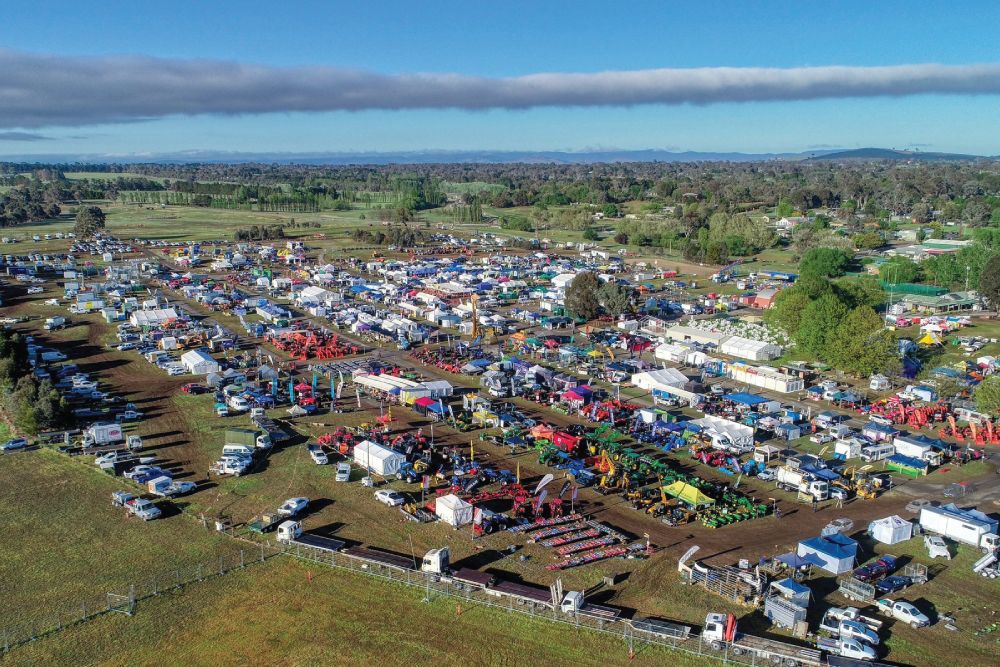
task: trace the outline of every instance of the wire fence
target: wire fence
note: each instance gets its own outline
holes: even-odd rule
[[[681,652],[709,661],[754,667],[758,665],[778,665],[808,667],[827,664],[803,655],[794,655],[780,650],[776,653],[763,646],[756,648],[704,641],[700,635],[695,633],[675,636],[665,632],[650,631],[637,628],[627,619],[609,618],[580,611],[573,613],[562,612],[556,604],[518,598],[417,570],[403,569],[361,559],[338,552],[315,548],[303,544],[293,543],[280,546],[286,554],[305,561],[354,572],[405,585],[423,591],[425,602],[440,596],[446,596],[462,603],[481,605],[508,612],[523,614],[538,620],[561,624],[613,636],[623,641],[630,657],[634,655],[645,645]]]
[[[67,628],[110,614],[119,613],[132,616],[138,602],[180,590],[187,586],[238,571],[280,555],[282,551],[263,543],[258,546],[249,545],[238,552],[225,554],[215,558],[157,573],[147,578],[136,581],[119,590],[90,596],[61,609],[48,609],[30,616],[18,617],[7,610],[0,632],[0,650],[5,653],[25,644],[59,632]]]
[[[118,613],[130,616],[134,614],[138,602],[179,591],[190,585],[226,575],[266,561],[278,555],[287,555],[304,561],[365,575],[422,590],[425,601],[447,596],[461,604],[480,605],[512,613],[519,613],[534,619],[601,633],[623,641],[630,657],[646,646],[654,646],[726,664],[755,666],[771,664],[808,667],[825,663],[788,655],[779,656],[765,650],[760,651],[704,641],[699,634],[673,634],[636,628],[629,620],[580,612],[565,613],[553,602],[501,594],[496,591],[414,569],[400,568],[298,543],[274,544],[246,542],[246,547],[235,553],[158,573],[146,579],[139,580],[120,590],[91,596],[63,609],[46,611],[30,620],[7,615],[7,621],[0,630],[0,650],[5,653],[24,645],[102,616]]]

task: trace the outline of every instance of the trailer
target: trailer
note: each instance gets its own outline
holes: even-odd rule
[[[552,592],[548,589],[509,581],[500,581],[494,587],[485,590],[486,592],[497,597],[507,597],[512,598],[520,604],[526,604],[544,607],[550,609],[554,608]]]
[[[736,619],[734,614],[709,613],[706,618],[702,633],[702,639],[711,649],[719,652],[726,651],[731,655],[751,657],[755,662],[759,660],[788,667],[826,667],[820,650],[795,645],[784,642],[738,633]]]
[[[632,619],[630,623],[633,629],[640,632],[659,639],[686,640],[690,638],[692,634],[692,627],[655,618],[638,617]]]
[[[1000,549],[1000,537],[997,532],[998,522],[985,514],[974,510],[961,510],[952,503],[940,507],[926,506],[920,509],[919,523],[924,532],[933,533],[988,552]]]
[[[845,597],[853,601],[863,603],[872,603],[876,598],[876,590],[873,584],[862,582],[852,577],[845,577],[839,581],[838,592]]]
[[[278,526],[277,535],[277,540],[282,543],[292,545],[300,545],[326,552],[338,552],[345,547],[345,542],[325,536],[304,532],[299,521],[285,520]]]
[[[413,558],[400,555],[376,549],[360,546],[353,546],[343,550],[343,553],[348,556],[364,563],[382,566],[402,571],[412,571],[417,569]]]

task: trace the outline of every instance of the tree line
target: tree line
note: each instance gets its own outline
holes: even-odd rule
[[[5,414],[19,432],[32,435],[61,426],[66,423],[69,413],[67,405],[49,379],[39,379],[32,373],[28,355],[27,342],[23,335],[3,327],[0,331],[0,388],[3,392],[0,403]]]

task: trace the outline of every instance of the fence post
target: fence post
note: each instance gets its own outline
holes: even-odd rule
[[[198,570],[197,579],[199,582],[203,580],[203,567],[201,563],[198,564],[197,572]]]
[[[85,602],[82,605],[82,612],[81,621],[85,621],[87,618],[87,606]]]
[[[176,584],[174,588],[179,589],[181,585],[181,578],[179,569],[178,568],[175,572],[176,580],[175,578]]]
[[[264,553],[264,544],[262,541],[260,544],[260,562],[264,562],[265,558]]]
[[[157,577],[154,575],[152,582],[153,594],[154,596],[158,596],[159,594]]]
[[[245,558],[244,551],[242,548],[240,551],[240,567],[242,570],[245,566]]]
[[[221,554],[219,557],[219,574],[220,576],[224,574],[224,558]]]

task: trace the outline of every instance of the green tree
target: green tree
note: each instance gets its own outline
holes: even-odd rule
[[[974,395],[978,410],[987,414],[995,414],[1000,413],[1000,376],[993,375],[986,378],[976,387]]]
[[[803,256],[799,267],[801,273],[812,273],[825,277],[840,277],[844,274],[851,258],[849,254],[843,250],[835,248],[819,247],[810,250]]]
[[[600,237],[597,231],[592,227],[587,227],[583,232],[582,236],[584,240],[594,241],[598,240]]]
[[[835,287],[842,300],[851,307],[856,308],[863,306],[875,306],[886,301],[886,293],[875,276],[865,275],[854,279],[846,278],[835,283]]]
[[[632,307],[632,293],[630,289],[613,282],[608,282],[601,286],[598,292],[598,298],[601,306],[616,318],[626,312],[630,311]]]
[[[891,258],[883,263],[879,270],[880,279],[888,283],[913,283],[919,280],[921,271],[920,266],[908,258],[897,256]]]
[[[825,277],[812,272],[808,272],[803,274],[796,280],[795,287],[808,296],[810,300],[814,300],[825,294],[833,292],[833,284]]]
[[[1000,309],[1000,254],[995,254],[985,265],[979,278],[979,291],[982,296],[986,298],[991,308],[995,310]]]
[[[840,370],[859,376],[869,376],[877,373],[890,374],[898,371],[900,364],[896,338],[892,331],[886,329],[879,315],[869,306],[862,306],[851,310],[836,327],[827,341],[826,361]]]
[[[105,228],[106,218],[104,211],[100,207],[94,206],[82,207],[76,214],[74,230],[75,235],[79,238],[90,238]]]
[[[794,338],[798,346],[804,351],[819,359],[827,359],[830,343],[834,338],[833,334],[835,330],[848,313],[848,308],[834,294],[830,293],[822,296],[809,304],[802,313],[801,322]]]
[[[807,293],[798,287],[792,287],[781,291],[776,295],[773,307],[766,311],[765,320],[769,325],[774,326],[784,331],[790,336],[794,336],[798,330],[800,325],[803,311],[809,306],[812,300]]]
[[[600,304],[597,296],[602,284],[594,272],[585,271],[576,275],[567,289],[564,303],[567,311],[572,316],[589,320],[594,319],[599,313]]]

